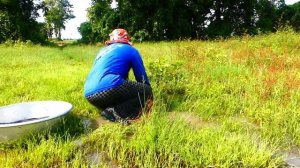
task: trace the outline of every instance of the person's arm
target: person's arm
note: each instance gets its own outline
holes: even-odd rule
[[[132,59],[132,64],[133,70],[135,77],[136,81],[139,82],[144,83],[150,86],[150,83],[147,75],[145,69],[142,59],[138,51],[137,50],[134,54],[134,55]]]

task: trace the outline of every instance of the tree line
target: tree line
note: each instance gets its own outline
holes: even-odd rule
[[[59,39],[61,38],[61,30],[65,28],[65,22],[69,19],[74,18],[74,15],[72,13],[72,5],[66,0],[0,0],[0,43],[8,40],[12,40],[14,41],[18,40],[25,41],[29,40],[35,43],[42,43],[46,42],[48,38],[55,37]],[[41,23],[37,22],[36,20],[39,16],[39,9],[43,14],[45,22]]]
[[[287,25],[293,27],[296,31],[300,31],[300,2],[290,5],[286,5],[284,0],[166,0],[162,1],[158,0],[116,0],[118,5],[114,8],[111,5],[113,0],[92,0],[91,6],[88,10],[88,22],[82,23],[78,29],[82,37],[81,42],[90,43],[105,41],[112,30],[116,28],[126,28],[132,36],[133,40],[137,41],[152,40],[150,41],[187,39],[207,39],[247,34],[253,35],[261,33],[272,32],[276,31],[280,26]],[[45,42],[47,39],[55,37],[61,39],[61,30],[65,28],[65,22],[70,19],[74,18],[72,11],[72,6],[68,0],[0,0],[0,43],[9,40],[20,40],[24,41],[29,40],[33,42],[40,43]],[[41,23],[36,21],[39,15],[38,10],[42,12],[45,22]]]
[[[281,26],[286,25],[292,26],[295,30],[299,30],[300,18],[300,2],[292,5],[286,5],[284,0],[163,0],[117,0],[118,5],[115,9],[111,7],[112,0],[92,0],[92,6],[88,9],[88,15],[89,21],[81,24],[79,30],[82,36],[82,42],[90,43],[91,42],[97,42],[106,40],[110,31],[115,28],[126,28],[136,41],[151,40],[156,41],[160,40],[195,39],[206,39],[247,34],[254,35],[259,33],[274,32]]]

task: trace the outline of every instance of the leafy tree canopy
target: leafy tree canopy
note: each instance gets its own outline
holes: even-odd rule
[[[41,42],[45,41],[45,37],[43,31],[43,26],[35,21],[38,15],[37,11],[40,6],[34,4],[33,0],[0,0],[0,43],[9,40],[30,40],[34,42]]]
[[[75,16],[71,13],[73,12],[72,9],[73,6],[70,4],[68,0],[44,0],[43,3],[44,15],[46,23],[47,34],[50,39],[54,34],[58,39],[61,39],[61,30],[64,29],[65,29],[65,22],[70,19],[75,18]]]
[[[284,0],[166,0],[162,1],[156,0],[117,0],[117,8],[112,9],[111,4],[112,0],[92,0],[92,7],[89,8],[88,14],[90,30],[91,35],[89,35],[91,42],[106,40],[109,32],[115,28],[123,28],[127,29],[134,39],[138,41],[147,40],[174,40],[182,38],[203,38],[201,39],[220,37],[225,37],[235,35],[241,35],[245,33],[250,34],[256,34],[258,31],[263,32],[275,31],[280,17],[283,12],[279,12],[286,7]],[[291,14],[295,18],[290,20],[294,20],[293,25],[296,26],[296,20],[298,20],[299,15],[294,8]],[[86,34],[82,36],[88,36]]]

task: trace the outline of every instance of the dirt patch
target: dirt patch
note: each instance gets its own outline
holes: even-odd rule
[[[178,120],[182,120],[193,127],[199,129],[197,128],[211,127],[215,127],[218,125],[215,123],[210,121],[204,120],[198,116],[190,112],[170,112],[169,115],[169,119],[172,121]]]

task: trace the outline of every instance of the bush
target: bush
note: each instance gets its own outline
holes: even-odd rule
[[[174,62],[160,61],[153,61],[155,62],[150,62],[149,69],[150,73],[149,74],[150,79],[155,85],[159,86],[155,87],[160,89],[158,92],[160,97],[156,97],[156,99],[161,99],[167,106],[167,110],[171,110],[175,108],[179,105],[180,105],[183,100],[184,102],[186,92],[187,80],[187,75],[184,73],[185,71],[183,67],[183,62],[179,61]]]
[[[133,35],[132,39],[133,41],[140,42],[140,43],[146,40],[149,40],[150,36],[147,30],[143,29],[138,31]]]

